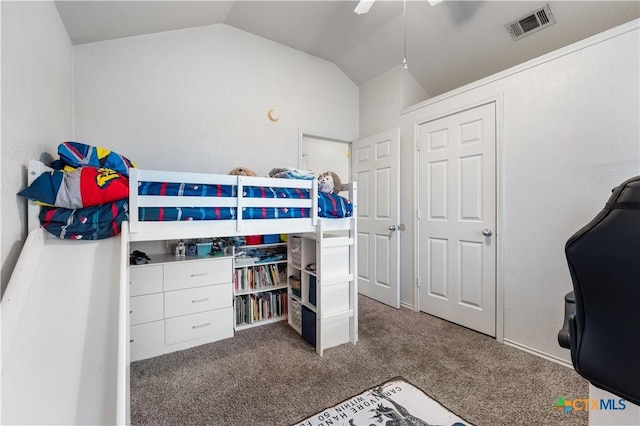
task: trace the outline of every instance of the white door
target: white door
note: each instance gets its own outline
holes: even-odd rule
[[[396,128],[358,141],[354,147],[354,169],[357,175],[358,193],[358,285],[359,293],[399,309],[399,262],[400,232],[398,228],[400,215],[399,204],[399,152],[400,130]]]
[[[495,102],[481,106],[417,126],[418,168],[418,243],[419,298],[420,310],[491,336],[495,336],[496,320],[495,238],[496,208],[495,194],[496,148]]]
[[[304,133],[301,136],[301,168],[307,170],[313,170],[316,176],[327,171],[333,171],[345,182],[351,182],[351,157],[350,153],[351,147],[351,141],[345,141],[320,137]]]

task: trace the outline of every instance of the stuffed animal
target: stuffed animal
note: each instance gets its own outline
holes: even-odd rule
[[[242,167],[237,167],[231,170],[228,174],[230,175],[251,176],[257,176],[255,172],[250,169],[240,166]]]
[[[318,186],[320,191],[329,194],[336,193],[336,194],[342,191],[342,184],[340,179],[338,175],[331,171],[327,171],[319,175],[318,180]]]
[[[175,256],[178,257],[185,257],[186,253],[186,247],[184,242],[185,241],[181,239],[179,240],[178,241],[175,250]]]

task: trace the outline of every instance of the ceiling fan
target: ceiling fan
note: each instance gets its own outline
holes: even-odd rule
[[[372,7],[375,0],[360,0],[358,4],[354,10],[354,12],[360,15],[363,14],[367,13],[371,8]],[[444,0],[428,0],[430,5],[434,6],[442,2]]]

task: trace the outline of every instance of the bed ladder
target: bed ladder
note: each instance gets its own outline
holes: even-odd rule
[[[334,234],[331,234],[324,230],[323,219],[318,222],[316,241],[317,300],[316,309],[316,352],[322,357],[324,349],[348,342],[356,344],[358,339],[357,245],[356,240],[357,236],[356,217],[351,217],[349,230]]]

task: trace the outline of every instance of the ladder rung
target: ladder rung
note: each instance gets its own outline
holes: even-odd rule
[[[347,282],[351,283],[353,280],[353,274],[347,274],[343,275],[339,275],[325,278],[321,279],[320,287],[323,288],[329,287],[341,284]]]
[[[322,239],[321,243],[323,248],[340,247],[353,245],[353,238],[343,237],[334,237]]]
[[[328,323],[336,321],[343,319],[350,318],[353,316],[353,310],[349,310],[345,311],[328,315],[322,317],[322,320],[327,322]]]

